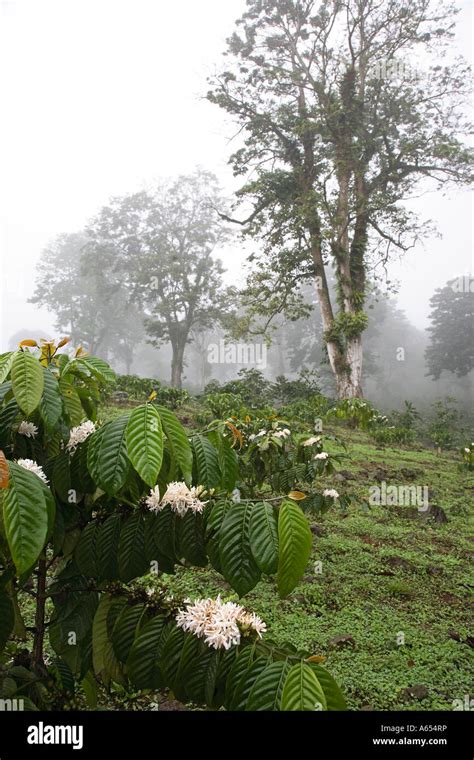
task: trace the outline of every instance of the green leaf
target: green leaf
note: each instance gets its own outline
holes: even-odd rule
[[[13,629],[14,623],[14,611],[12,602],[5,589],[0,588],[0,653],[2,652],[7,641]]]
[[[176,560],[175,533],[175,523],[177,518],[175,514],[171,509],[169,504],[157,513],[154,528],[154,536],[156,544],[159,550],[164,556],[168,557],[172,560]]]
[[[170,625],[170,630],[163,644],[162,649],[160,646],[160,666],[166,683],[174,692],[178,685],[176,676],[178,672],[180,659],[182,654],[185,635],[183,629],[175,625]]]
[[[123,669],[119,662],[115,658],[112,645],[109,638],[109,618],[113,613],[113,608],[116,607],[116,614],[122,607],[126,600],[105,596],[100,601],[94,617],[92,632],[93,658],[93,663],[94,671],[107,685],[111,679],[119,683],[123,682]]]
[[[49,512],[44,490],[45,486],[38,476],[13,462],[9,462],[10,479],[8,488],[4,491],[3,509],[5,532],[15,566],[19,575],[30,569],[39,557],[47,537],[49,524]]]
[[[112,635],[112,642],[116,656],[121,662],[126,662],[136,635],[138,631],[146,609],[144,604],[139,604],[132,606],[127,606],[122,610],[115,623]]]
[[[58,382],[55,377],[49,369],[42,367],[44,379],[44,389],[39,408],[40,415],[45,425],[49,430],[53,430],[62,414],[63,410],[63,402]]]
[[[315,674],[323,690],[326,699],[327,709],[329,711],[343,711],[347,710],[347,704],[343,694],[339,686],[333,677],[325,668],[318,664],[314,663],[308,663]]]
[[[206,437],[200,434],[192,436],[192,445],[195,457],[196,480],[199,485],[203,485],[206,490],[216,488],[219,484],[221,477],[217,451]]]
[[[215,570],[222,574],[222,569],[220,559],[219,542],[220,530],[225,516],[230,505],[225,501],[220,501],[214,504],[207,519],[205,531],[206,541],[206,550],[211,563]]]
[[[251,711],[280,711],[281,697],[285,681],[291,667],[287,660],[280,660],[271,663],[261,672],[250,691],[247,703],[246,710]]]
[[[135,578],[144,575],[149,569],[145,552],[144,521],[143,516],[139,513],[135,513],[125,521],[121,530],[118,557],[119,575],[124,582],[128,582]]]
[[[59,497],[63,502],[68,503],[69,496],[69,492],[71,488],[70,462],[68,452],[63,448],[58,454],[54,461],[52,476],[52,484]]]
[[[294,589],[304,572],[311,553],[312,541],[312,535],[307,521],[303,513],[296,503],[287,501],[280,506],[278,524],[279,546],[279,557],[277,581],[280,596],[285,597]]]
[[[279,544],[278,535],[278,523],[275,510],[270,504],[264,502],[260,502],[253,505],[250,522],[250,540],[251,550],[256,563],[260,570],[266,574],[272,574],[276,572],[278,567],[278,548]]]
[[[10,371],[15,353],[13,352],[8,352],[0,355],[0,383],[3,383],[7,377]]]
[[[44,390],[44,380],[43,367],[35,357],[28,351],[19,351],[14,354],[11,370],[12,389],[18,404],[24,413],[28,416],[38,407]]]
[[[83,408],[79,396],[75,387],[64,378],[59,379],[59,388],[63,401],[71,426],[78,426],[83,420],[85,416]]]
[[[208,435],[209,439],[216,449],[218,454],[218,461],[221,474],[221,481],[220,485],[229,493],[234,489],[237,479],[239,471],[239,464],[237,455],[235,451],[232,447],[230,441],[217,431],[213,431]]]
[[[122,521],[121,515],[116,513],[108,516],[99,529],[96,538],[97,573],[100,580],[117,580],[119,576],[118,561],[118,551]]]
[[[87,674],[81,682],[81,687],[84,693],[86,700],[87,707],[93,711],[97,707],[98,687],[96,680],[92,672],[88,672]]]
[[[302,662],[294,665],[289,672],[284,685],[281,700],[281,711],[317,711],[322,709],[326,709],[326,701],[324,693],[320,684],[315,674],[312,669],[308,664]]]
[[[247,503],[239,503],[230,507],[223,521],[219,535],[219,544],[220,560],[223,576],[237,592],[241,596],[247,593],[257,584],[261,576],[261,572],[253,557],[250,545],[250,523],[253,504]]]
[[[177,518],[176,525],[177,529],[179,525],[178,537],[179,535],[179,554],[194,566],[203,567],[207,565],[207,556],[205,548],[203,520],[201,514],[189,511],[181,518]]]
[[[156,406],[161,419],[163,429],[167,438],[172,456],[177,463],[182,473],[184,480],[189,487],[192,481],[192,475],[193,453],[186,433],[182,425],[171,411],[164,407]]]
[[[249,695],[257,680],[269,663],[268,659],[264,657],[259,657],[252,662],[249,668],[245,670],[238,684],[232,699],[229,709],[233,711],[241,711],[247,709],[247,702]]]
[[[11,440],[11,433],[13,424],[19,412],[19,408],[16,401],[13,397],[3,408],[0,413],[0,448],[5,449],[9,447]]]
[[[129,460],[127,455],[126,432],[130,414],[124,414],[107,423],[98,431],[91,436],[91,443],[89,444],[88,463],[92,476],[99,486],[110,495],[115,495],[125,484],[129,470]]]
[[[86,357],[79,357],[73,360],[75,362],[80,365],[83,365],[87,370],[104,384],[113,383],[116,379],[116,374],[105,361],[96,357],[88,356]]]
[[[255,646],[248,646],[236,654],[236,658],[229,671],[227,678],[225,690],[225,697],[224,704],[228,710],[238,686],[244,674],[249,668],[255,656]]]
[[[193,634],[186,633],[184,637],[184,643],[177,673],[175,680],[178,683],[179,689],[184,691],[184,701],[190,701],[198,703],[204,702],[205,694],[205,684],[208,667],[212,657],[212,650]]]
[[[156,484],[163,457],[163,433],[160,416],[154,406],[150,404],[146,404],[135,409],[130,416],[126,431],[126,442],[128,455],[135,469],[146,484],[152,487]]]
[[[132,646],[127,661],[127,673],[134,686],[140,689],[159,688],[163,687],[163,676],[159,665],[160,643],[165,627],[165,616],[157,615],[146,623],[139,633]]]
[[[87,577],[98,577],[97,547],[97,537],[100,529],[97,522],[94,521],[87,524],[81,534],[80,539],[76,546],[74,555],[77,566],[80,572]]]
[[[3,402],[6,397],[12,390],[12,386],[11,381],[7,381],[7,382],[1,384],[0,387],[0,405],[4,403]]]

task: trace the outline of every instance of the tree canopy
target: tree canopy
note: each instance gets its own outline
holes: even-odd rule
[[[260,252],[253,255],[257,265],[243,294],[249,310],[241,328],[249,330],[255,316],[264,317],[257,328],[266,331],[276,313],[301,314],[300,284],[310,280],[316,283],[327,350],[340,397],[361,395],[362,335],[368,320],[363,306],[374,278],[393,251],[408,251],[426,230],[404,204],[415,192],[468,182],[472,154],[465,146],[464,96],[467,89],[467,66],[460,60],[444,59],[453,34],[454,7],[425,0],[378,2],[374,0],[325,1],[303,0],[248,0],[246,10],[229,42],[226,69],[212,80],[208,98],[230,114],[238,124],[241,143],[230,159],[235,175],[246,177],[231,218],[241,224],[246,234],[264,243]],[[336,298],[331,298],[327,276],[333,268],[337,283]],[[250,214],[237,209],[252,204]]]

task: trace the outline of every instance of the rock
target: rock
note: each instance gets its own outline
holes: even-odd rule
[[[417,684],[407,688],[402,691],[402,695],[407,702],[414,699],[421,700],[425,699],[428,695],[429,692],[427,687],[421,684]]]
[[[454,595],[448,592],[444,592],[442,593],[441,593],[439,598],[443,603],[447,604],[451,604],[456,603],[460,600]]]
[[[442,507],[437,506],[433,505],[429,505],[428,511],[420,513],[425,519],[429,519],[434,521],[435,523],[442,524],[448,523],[448,519],[446,514]]]
[[[347,634],[343,634],[336,636],[329,640],[328,644],[329,648],[341,648],[346,646],[350,646],[351,648],[355,648],[356,644],[355,639],[351,635]]]
[[[324,536],[326,532],[325,528],[324,527],[319,525],[314,524],[310,526],[310,528],[312,533],[317,536]]]
[[[432,576],[437,576],[445,574],[443,568],[436,566],[431,566],[427,567],[427,573]]]
[[[464,639],[458,632],[453,629],[449,629],[447,633],[450,638],[460,643],[467,644],[469,647],[474,648],[474,636],[468,636]]]
[[[349,471],[347,470],[341,470],[334,475],[334,480],[341,482],[353,480],[357,479],[355,475]]]
[[[180,702],[176,700],[166,700],[159,704],[159,712],[166,711],[189,711],[190,708],[186,707],[185,705]]]
[[[421,473],[418,471],[407,468],[401,468],[400,471],[400,475],[407,480],[413,480]]]
[[[385,560],[390,567],[397,568],[401,568],[408,571],[412,571],[414,569],[412,563],[405,559],[401,557],[394,556],[390,556]]]
[[[298,595],[293,595],[292,598],[293,601],[298,603],[299,604],[306,604],[307,600],[305,596],[300,594],[296,594]]]

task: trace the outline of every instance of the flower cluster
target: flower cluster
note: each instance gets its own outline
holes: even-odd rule
[[[316,460],[326,460],[329,456],[329,454],[328,453],[323,451],[324,452],[317,453],[314,458]]]
[[[330,498],[335,499],[339,498],[339,493],[334,489],[325,489],[322,496]]]
[[[25,436],[29,438],[34,438],[37,436],[38,430],[37,426],[33,422],[23,421],[19,424],[18,433]]]
[[[321,439],[321,435],[316,437],[313,436],[307,439],[308,440],[303,441],[302,445],[305,447],[312,446],[320,443]]]
[[[267,435],[271,435],[272,437],[285,439],[291,435],[291,431],[287,428],[280,429],[272,429],[268,431],[265,429],[261,429],[258,433],[249,435],[249,440],[252,441],[256,439],[256,438],[260,438]]]
[[[266,624],[254,613],[248,611],[233,602],[222,602],[219,595],[216,599],[201,599],[192,603],[186,599],[186,608],[179,611],[176,620],[178,626],[204,640],[211,647],[217,649],[223,648],[227,650],[232,646],[240,643],[242,633],[255,632],[261,638],[266,629]]]
[[[15,462],[23,468],[32,472],[36,475],[46,484],[48,483],[46,476],[41,466],[34,461],[30,459],[19,459]]]
[[[69,440],[66,447],[69,452],[73,453],[78,445],[86,440],[96,429],[94,421],[87,420],[78,426],[71,428]]]
[[[285,428],[281,430],[277,430],[277,431],[273,433],[273,436],[277,438],[284,438],[284,439],[291,435],[291,431],[287,428]]]
[[[160,512],[165,506],[169,504],[172,510],[182,517],[189,510],[195,513],[201,513],[204,507],[207,502],[202,502],[199,498],[203,491],[203,486],[189,488],[184,482],[170,482],[164,495],[160,500],[160,493],[158,485],[154,487],[147,498],[146,503],[151,512]]]

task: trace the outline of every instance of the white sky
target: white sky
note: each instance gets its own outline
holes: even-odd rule
[[[207,74],[221,67],[225,41],[245,6],[244,0],[55,0],[0,0],[0,91],[2,114],[0,121],[0,221],[1,269],[0,350],[6,350],[9,336],[21,328],[52,331],[55,316],[26,302],[34,287],[34,268],[44,244],[58,233],[79,230],[110,196],[133,191],[154,178],[192,171],[197,164],[216,172],[227,191],[235,187],[227,161],[233,129],[222,111],[204,100]],[[452,275],[472,273],[472,215],[467,192],[450,197],[431,195],[418,202],[422,214],[436,220],[444,239],[432,239],[390,269],[391,276],[401,281],[399,303],[418,326],[426,326],[429,296]],[[463,0],[458,40],[459,51],[470,56],[472,1]],[[232,279],[239,276],[241,257],[234,248],[223,261]]]

